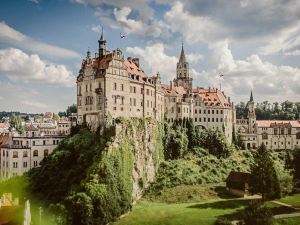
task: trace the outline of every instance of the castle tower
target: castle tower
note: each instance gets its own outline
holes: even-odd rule
[[[182,86],[190,91],[192,91],[192,78],[190,78],[189,73],[189,64],[186,60],[185,54],[183,46],[183,42],[182,45],[180,57],[178,63],[177,62],[176,78],[174,81],[175,86]]]
[[[99,57],[102,57],[106,55],[106,39],[105,41],[103,33],[103,29],[102,27],[102,31],[100,39],[98,40],[99,46]]]
[[[251,92],[250,99],[247,104],[248,110],[248,125],[249,133],[253,133],[255,132],[255,128],[256,118],[254,102],[253,98],[252,89]]]

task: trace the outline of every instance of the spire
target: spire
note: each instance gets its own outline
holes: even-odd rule
[[[101,35],[99,40],[102,41],[104,40],[103,29],[103,27],[101,27]]]
[[[100,39],[98,40],[99,48],[99,57],[102,57],[106,55],[106,40],[104,38],[103,32],[103,28],[102,26],[102,31]]]
[[[182,40],[182,45],[181,54],[180,55],[179,62],[183,62],[181,63],[186,62],[186,60],[183,46],[183,42]]]
[[[253,96],[252,91],[251,89],[250,101],[253,101]]]

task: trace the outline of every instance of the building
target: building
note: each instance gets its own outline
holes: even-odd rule
[[[169,85],[161,84],[161,75],[158,73],[152,76],[147,76],[141,67],[138,58],[133,58],[129,57],[125,60],[120,48],[109,52],[106,47],[106,41],[102,33],[98,42],[100,48],[93,58],[88,50],[86,57],[82,62],[82,65],[77,78],[77,121],[80,125],[84,121],[95,130],[100,126],[104,125],[117,117],[123,117],[127,118],[134,117],[140,118],[145,117],[151,117],[159,121],[165,120],[172,122],[177,119],[190,118],[194,120],[196,125],[205,128],[218,128],[224,130],[227,139],[231,144],[233,128],[235,121],[235,111],[233,103],[230,100],[222,91],[215,88],[193,88],[193,80],[189,73],[189,64],[186,59],[183,44],[176,70],[176,78]]]
[[[269,149],[281,150],[292,149],[296,147],[300,147],[300,120],[256,120],[255,110],[253,96],[251,91],[250,99],[247,104],[248,110],[248,115],[246,119],[236,119],[236,126],[239,139],[245,149],[255,149],[259,147],[262,143]]]
[[[242,197],[246,197],[250,195],[251,195],[250,190],[252,184],[251,183],[252,178],[250,173],[241,172],[235,171],[231,171],[226,180],[226,187],[229,192],[234,195]]]
[[[21,135],[16,132],[11,132],[9,136],[7,135],[1,139],[4,140],[0,146],[1,161],[0,168],[1,168],[0,175],[1,179],[6,179],[17,175],[21,175],[26,172],[33,168],[38,167],[41,161],[50,154],[52,153],[62,139],[63,140],[70,132],[70,127],[71,125],[69,121],[59,121],[56,123],[30,123],[25,125],[25,132]]]

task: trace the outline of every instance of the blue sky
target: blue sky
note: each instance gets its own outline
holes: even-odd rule
[[[125,0],[121,1],[117,0],[2,0],[0,4],[0,111],[4,110],[9,111],[14,110],[30,112],[61,111],[76,101],[76,85],[75,81],[81,62],[89,47],[93,53],[97,50],[99,34],[102,25],[109,49],[121,48],[125,55],[139,57],[144,68],[150,76],[160,71],[164,84],[175,78],[175,69],[181,46],[181,40],[183,40],[187,58],[190,63],[190,72],[194,79],[194,86],[211,86],[218,87],[222,81],[222,89],[236,102],[247,100],[252,88],[256,100],[282,101],[287,99],[300,102],[300,2],[296,0],[235,0],[231,1],[213,0]],[[126,38],[120,40],[119,33],[126,34]],[[221,73],[225,75],[221,81],[217,75]]]

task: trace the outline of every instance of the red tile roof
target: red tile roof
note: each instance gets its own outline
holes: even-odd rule
[[[211,107],[216,108],[216,107],[221,108],[227,108],[231,107],[231,104],[229,100],[224,94],[224,93],[219,90],[215,89],[211,89],[197,88],[198,89],[193,89],[193,93],[199,96],[207,107]]]
[[[36,131],[40,130],[33,125],[33,124],[28,125],[25,129],[27,131]]]
[[[141,77],[142,78],[143,78],[147,77],[143,69],[139,67],[133,62],[130,60],[125,60],[124,63],[125,67],[126,65],[127,71],[130,75],[131,74],[137,75]]]
[[[182,96],[188,92],[182,87],[180,86],[178,87],[174,86],[173,85],[171,89],[169,85],[162,84],[161,86],[162,90],[166,97],[167,96]]]
[[[5,133],[7,134],[0,134],[0,145],[3,145],[8,144],[9,138],[9,134]]]
[[[269,127],[279,125],[291,125],[293,127],[300,127],[300,121],[296,120],[257,120],[256,123],[258,127]]]

